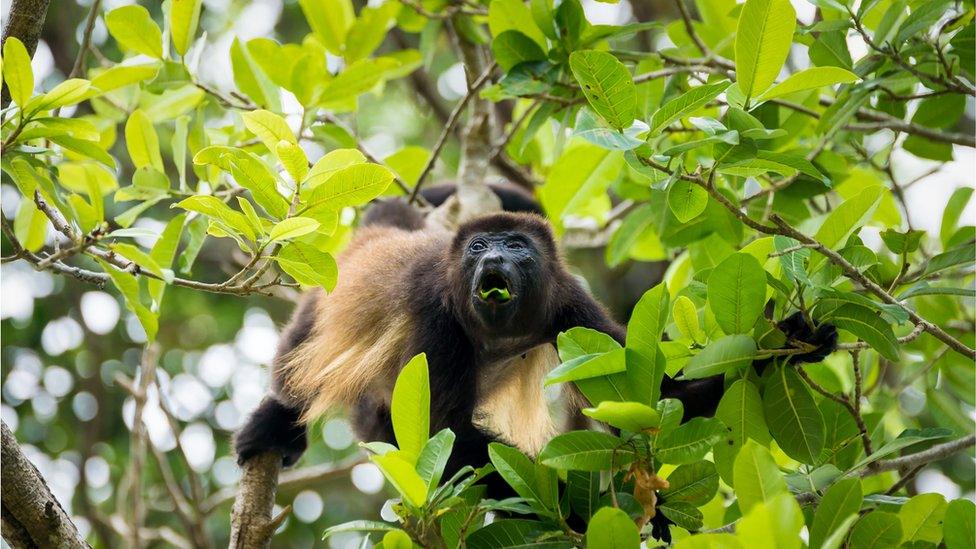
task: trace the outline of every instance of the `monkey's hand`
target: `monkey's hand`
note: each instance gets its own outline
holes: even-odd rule
[[[306,426],[300,421],[301,411],[283,405],[272,397],[266,397],[252,414],[243,428],[236,434],[234,443],[238,464],[242,465],[254,456],[268,452],[280,453],[285,467],[290,466],[297,462],[307,447]]]
[[[797,312],[778,323],[777,327],[786,335],[788,342],[801,342],[814,348],[810,352],[790,356],[790,362],[795,364],[820,362],[837,349],[838,334],[835,326],[828,323],[821,323],[812,330],[803,317],[802,313]]]

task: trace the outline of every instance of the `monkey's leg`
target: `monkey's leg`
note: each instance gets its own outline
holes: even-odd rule
[[[240,464],[259,454],[267,452],[275,452],[281,455],[285,466],[294,465],[307,448],[306,426],[301,420],[303,409],[301,403],[285,400],[274,394],[284,386],[284,372],[279,361],[297,347],[310,338],[316,315],[316,304],[321,295],[314,291],[307,294],[300,303],[280,338],[272,374],[274,381],[272,390],[249,417],[246,423],[235,435],[234,446]]]
[[[267,396],[249,418],[247,423],[235,436],[234,447],[240,464],[259,454],[269,452],[279,453],[282,457],[284,466],[291,466],[297,461],[307,448],[306,425],[300,421],[301,410],[284,405],[272,396]]]

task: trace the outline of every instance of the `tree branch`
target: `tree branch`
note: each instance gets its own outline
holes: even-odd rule
[[[849,279],[859,284],[886,303],[898,306],[906,312],[914,324],[922,324],[925,330],[957,352],[972,359],[976,359],[976,350],[970,348],[931,322],[922,317],[865,276],[860,270],[835,251],[813,238],[795,229],[777,215],[773,214],[770,218],[776,226],[767,225],[751,218],[710,183],[698,175],[680,173],[679,178],[697,184],[706,190],[712,199],[717,201],[745,225],[763,234],[788,236],[815,250],[840,268]],[[664,173],[673,174],[673,170],[648,158],[638,158],[642,163]]]
[[[958,452],[974,446],[976,442],[976,434],[972,434],[965,437],[934,446],[926,450],[905,456],[888,460],[883,460],[876,462],[875,466],[860,473],[862,477],[878,474],[882,472],[894,470],[909,469],[944,459]]]
[[[2,40],[4,44],[9,36],[13,36],[20,40],[24,45],[28,53],[32,57],[35,51],[44,23],[50,0],[12,0],[10,4],[7,24],[3,31]],[[10,101],[9,91],[4,83],[0,97],[0,107],[6,108]]]
[[[32,463],[24,456],[16,439],[5,422],[0,422],[2,433],[2,443],[0,449],[2,456],[2,469],[0,473],[3,488],[0,497],[3,508],[3,537],[14,546],[26,542],[25,535],[34,547],[85,548],[90,547],[81,537],[76,527]]]
[[[282,466],[282,458],[278,453],[268,452],[255,457],[244,463],[237,496],[232,510],[230,548],[237,549],[255,549],[269,547],[271,538],[277,527],[287,514],[289,508],[284,509],[277,517],[271,518],[277,490],[278,476]]]

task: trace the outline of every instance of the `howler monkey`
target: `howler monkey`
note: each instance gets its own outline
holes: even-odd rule
[[[391,392],[400,369],[415,354],[426,352],[431,383],[431,431],[451,428],[457,439],[445,473],[449,476],[465,465],[480,466],[488,462],[487,444],[495,439],[515,446],[532,456],[557,432],[541,390],[543,376],[559,361],[553,344],[558,333],[579,325],[607,333],[623,345],[626,333],[565,269],[547,222],[537,214],[505,212],[481,217],[460,226],[454,233],[424,228],[420,213],[402,201],[384,201],[367,213],[348,248],[339,256],[340,278],[331,294],[315,289],[304,297],[283,334],[273,363],[272,388],[235,439],[239,463],[266,451],[281,453],[285,466],[295,463],[306,448],[306,423],[336,406],[349,407],[355,430],[361,439],[394,442],[390,411]],[[723,376],[691,381],[664,379],[661,396],[681,399],[687,418],[712,414],[723,392]],[[489,483],[489,496],[505,488]]]

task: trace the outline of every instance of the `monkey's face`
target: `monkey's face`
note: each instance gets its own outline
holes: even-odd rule
[[[542,279],[541,256],[538,247],[529,235],[515,231],[492,233],[478,233],[468,240],[462,258],[462,271],[469,284],[470,302],[476,317],[485,328],[496,330],[512,329],[520,317],[534,303],[538,301]]]

